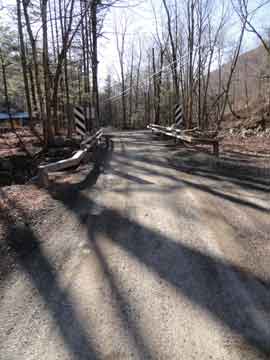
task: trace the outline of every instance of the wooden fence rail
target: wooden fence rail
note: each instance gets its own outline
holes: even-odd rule
[[[101,129],[96,132],[95,134],[90,136],[81,143],[81,149],[76,152],[72,157],[52,163],[38,166],[38,176],[39,182],[42,186],[47,187],[49,186],[49,173],[62,170],[76,166],[78,166],[81,162],[89,150],[100,140],[103,135],[103,130]]]
[[[213,138],[202,137],[192,136],[190,131],[178,130],[171,127],[164,127],[159,125],[153,124],[151,124],[146,127],[149,129],[153,132],[159,134],[165,135],[194,145],[208,145],[213,146],[213,152],[215,156],[219,156],[219,139],[215,137]]]

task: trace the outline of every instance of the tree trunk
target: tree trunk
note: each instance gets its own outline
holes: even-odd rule
[[[165,10],[167,17],[167,23],[169,36],[172,54],[172,61],[173,59],[172,66],[172,73],[173,79],[175,103],[178,103],[180,98],[179,87],[178,75],[177,66],[177,54],[176,45],[173,37],[172,30],[172,21],[168,6],[166,0],[162,0]]]
[[[160,49],[160,67],[157,82],[157,95],[156,93],[157,99],[156,117],[156,124],[160,124],[160,108],[161,94],[162,76],[163,63],[164,55],[164,50],[162,49]]]
[[[137,68],[136,81],[136,86],[135,103],[135,114],[138,110],[139,93],[139,87],[140,73],[141,63],[142,55],[141,46],[141,42],[140,44],[140,48],[139,59]]]
[[[50,73],[49,64],[48,43],[48,39],[47,26],[48,22],[47,15],[47,8],[48,0],[42,0],[42,4],[41,13],[42,24],[43,42],[42,41],[43,49],[42,57],[43,65],[43,75],[44,85],[45,97],[46,119],[46,128],[45,128],[47,135],[47,145],[53,144],[53,134],[51,124],[51,90]]]
[[[20,0],[17,0],[17,10],[18,26],[18,30],[20,42],[20,55],[22,68],[24,84],[27,107],[27,108],[29,115],[30,126],[32,126],[32,110],[30,92],[28,79],[27,74],[27,68],[26,53],[24,40],[22,23],[21,12],[21,5]]]
[[[129,89],[130,87],[129,94],[129,127],[131,127],[132,117],[132,113],[133,105],[132,107],[133,93],[133,72],[134,54],[134,42],[132,45],[131,62],[130,72],[130,76]]]
[[[28,34],[30,41],[32,52],[33,61],[34,65],[34,69],[36,84],[40,110],[41,118],[43,129],[43,135],[45,148],[48,144],[47,120],[47,118],[46,120],[44,109],[44,104],[43,93],[41,87],[40,77],[39,72],[38,61],[36,45],[36,41],[33,35],[31,24],[28,12],[28,1],[24,0],[22,0],[25,20],[26,22],[26,26]]]
[[[192,124],[193,110],[193,70],[194,72],[193,66],[193,62],[194,40],[194,0],[189,0],[188,5],[188,51],[189,55],[188,66],[188,96],[187,117],[187,128],[191,128]]]
[[[97,39],[98,35],[97,30],[97,5],[98,1],[97,0],[93,0],[92,2],[91,11],[91,21],[92,43],[92,102],[94,107],[96,118],[96,126],[98,126],[99,120],[99,102],[98,81],[98,64],[97,43]]]
[[[5,66],[3,59],[2,61],[2,75],[4,86],[4,90],[5,106],[7,110],[8,116],[9,114],[10,123],[12,130],[16,130],[14,128],[14,124],[11,116],[10,109],[10,105],[8,91],[7,81],[6,70],[6,64]]]
[[[221,111],[220,117],[218,120],[218,124],[217,124],[219,129],[224,116],[225,110],[228,102],[229,92],[233,76],[234,72],[234,71],[236,67],[240,52],[245,31],[246,25],[246,21],[244,21],[242,25],[242,26],[238,43],[236,50],[235,49],[233,60],[231,66],[230,71],[225,90],[225,97]]]

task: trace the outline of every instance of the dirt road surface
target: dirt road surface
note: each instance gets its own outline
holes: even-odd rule
[[[60,195],[55,191],[51,194],[59,204],[59,210],[44,222],[44,231],[39,235],[26,224],[16,229],[16,236],[31,245],[31,252],[14,247],[18,267],[0,287],[0,360],[73,360],[184,359],[247,360],[270,359],[270,215],[269,187],[262,182],[219,175],[204,169],[181,167],[171,165],[166,142],[151,139],[147,132],[121,132],[113,136],[113,146],[98,170],[93,170],[81,184]],[[11,243],[14,230],[7,240]]]

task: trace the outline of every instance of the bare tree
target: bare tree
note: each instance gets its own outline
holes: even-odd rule
[[[140,74],[141,70],[142,54],[141,39],[139,39],[139,45],[138,43],[139,52],[137,65],[136,78],[135,96],[135,114],[138,110],[139,100],[139,90]]]
[[[20,44],[20,55],[22,67],[24,84],[25,89],[25,93],[27,105],[27,109],[29,114],[30,124],[32,124],[32,110],[30,93],[28,77],[27,76],[28,73],[27,68],[26,51],[24,38],[23,31],[22,19],[21,6],[21,1],[17,0],[17,13],[18,25],[18,29]]]
[[[231,0],[235,10],[243,24],[245,24],[246,28],[246,30],[255,34],[259,39],[267,52],[270,54],[270,47],[266,40],[263,36],[257,29],[253,22],[254,15],[260,10],[270,3],[270,1],[268,0],[261,0],[257,2],[257,6],[251,10],[249,8],[249,0],[234,0],[236,1]]]
[[[177,47],[175,42],[175,38],[173,37],[172,24],[172,19],[167,2],[167,0],[162,0],[165,10],[167,18],[167,28],[169,36],[170,44],[172,55],[172,67],[171,65],[172,70],[173,80],[175,95],[175,103],[179,102],[180,93],[179,92],[178,69],[177,71]]]
[[[242,44],[246,26],[246,21],[243,21],[241,29],[240,34],[237,45],[234,51],[233,58],[231,64],[229,73],[228,78],[226,84],[224,88],[224,94],[225,94],[221,111],[220,116],[218,120],[218,128],[220,128],[221,123],[223,119],[226,107],[228,103],[229,95],[229,93],[233,77],[234,72],[236,67],[240,52]]]
[[[132,41],[131,50],[131,57],[129,75],[129,122],[128,126],[131,127],[132,119],[133,103],[132,105],[133,97],[133,82],[134,78],[133,74],[134,68],[134,40]]]
[[[126,90],[125,69],[125,65],[124,61],[125,55],[125,44],[127,28],[127,18],[125,17],[122,24],[121,25],[121,32],[118,32],[118,28],[116,22],[115,25],[115,33],[117,49],[118,56],[120,69],[121,87],[122,110],[122,124],[123,128],[126,128],[127,124],[127,119],[126,98]]]

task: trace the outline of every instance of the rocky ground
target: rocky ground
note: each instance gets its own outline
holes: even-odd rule
[[[67,139],[62,136],[58,136],[53,147],[46,151],[42,150],[41,135],[41,130],[38,128],[34,131],[26,127],[25,128],[17,129],[16,133],[10,132],[0,133],[0,186],[19,184],[24,184],[26,183],[37,174],[37,169],[39,164],[57,161],[71,156],[73,152],[79,147],[78,141]]]
[[[223,139],[221,143],[221,148],[224,153],[232,151],[236,151],[240,153],[247,154],[251,154],[265,156],[266,158],[270,156],[270,128],[268,128],[263,131],[261,127],[258,127],[254,129],[248,129],[244,128],[238,129],[232,129],[222,132],[221,135]]]

